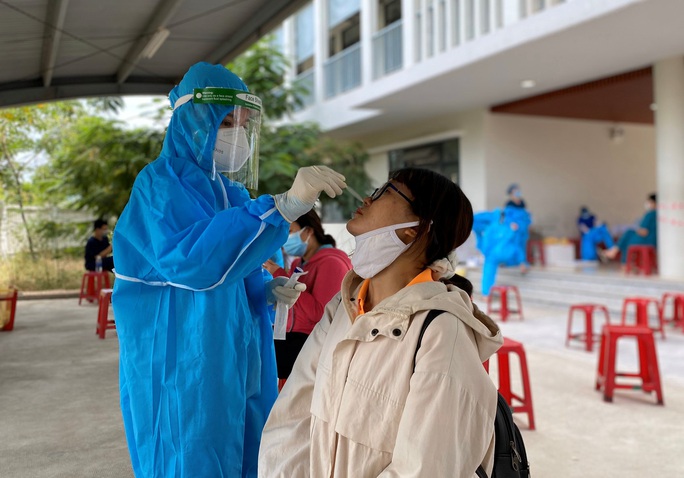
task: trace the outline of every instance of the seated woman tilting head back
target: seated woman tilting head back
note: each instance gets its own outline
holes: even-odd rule
[[[482,365],[500,346],[503,340],[497,325],[472,305],[469,295],[473,288],[467,280],[453,275],[454,250],[468,238],[474,221],[471,204],[458,186],[437,173],[421,169],[402,169],[392,175],[390,181],[365,200],[346,227],[356,240],[356,249],[352,258],[353,270],[346,275],[339,294],[333,298],[303,348],[267,422],[260,447],[259,476],[296,478],[435,477],[472,477],[481,463],[489,475],[493,467],[494,423],[497,406],[497,392]],[[419,351],[415,353],[422,325],[431,310],[443,311],[425,331]]]

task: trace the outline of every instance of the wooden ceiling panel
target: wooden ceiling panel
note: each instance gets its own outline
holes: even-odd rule
[[[526,115],[545,116],[618,122],[654,124],[654,115],[651,106],[654,101],[652,67],[638,70],[590,82],[543,94],[491,107],[491,112]]]

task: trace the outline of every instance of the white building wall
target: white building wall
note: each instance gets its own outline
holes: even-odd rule
[[[587,205],[599,218],[607,221],[612,230],[619,231],[620,227],[632,224],[642,216],[646,195],[656,191],[655,132],[652,126],[622,124],[623,134],[621,140],[610,139],[610,131],[615,125],[610,123],[495,114],[488,117],[486,170],[487,178],[487,207],[492,208],[504,205],[507,186],[513,182],[519,183],[528,207],[533,214],[535,223],[534,228],[545,236],[572,237],[577,236],[575,223],[580,206]]]

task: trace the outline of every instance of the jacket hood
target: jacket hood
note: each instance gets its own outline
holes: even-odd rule
[[[213,153],[216,136],[219,126],[227,114],[233,110],[233,106],[214,104],[196,104],[190,101],[174,109],[179,98],[185,95],[193,93],[194,88],[219,87],[248,91],[247,87],[239,77],[221,65],[214,65],[204,62],[200,62],[191,67],[177,86],[172,89],[169,95],[169,99],[173,113],[166,133],[161,156],[167,156],[194,159],[201,168],[207,171],[211,171],[213,166]]]
[[[473,304],[467,293],[453,285],[438,281],[420,283],[406,287],[377,304],[366,316],[379,315],[388,315],[392,320],[409,323],[416,314],[433,310],[441,310],[451,314],[464,325],[470,328],[474,334],[479,356],[482,362],[488,359],[499,349],[503,342],[503,337],[497,324]],[[345,277],[341,287],[342,301],[350,318],[356,317],[357,313],[355,300],[358,294],[363,279],[352,270]]]

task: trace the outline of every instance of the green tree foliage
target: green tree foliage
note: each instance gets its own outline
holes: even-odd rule
[[[143,167],[158,156],[163,142],[163,133],[155,130],[139,129],[130,130],[123,127],[121,123],[97,116],[84,116],[61,130],[52,134],[45,138],[45,145],[52,159],[48,170],[41,175],[45,180],[48,191],[66,195],[69,207],[80,209],[87,209],[102,217],[118,216],[126,205],[136,176]]]
[[[25,230],[31,256],[35,259],[36,255],[32,231],[25,213],[25,205],[35,202],[36,189],[29,186],[29,181],[43,152],[41,139],[43,132],[54,129],[70,121],[82,111],[81,105],[76,102],[62,102],[56,103],[5,109],[0,110],[0,182],[2,186],[0,193],[0,199],[19,205],[23,225]]]
[[[269,37],[258,42],[227,67],[240,76],[254,94],[263,100],[265,115],[262,121],[260,145],[260,159],[259,188],[256,194],[274,194],[286,191],[291,185],[297,170],[301,167],[318,164],[324,164],[345,175],[349,185],[362,194],[368,191],[370,182],[364,168],[368,156],[360,145],[337,141],[324,136],[317,125],[313,123],[296,124],[291,121],[291,114],[301,103],[301,97],[308,92],[300,84],[285,84],[286,73],[289,67],[287,60],[279,50],[273,46]],[[350,194],[345,194],[333,200],[339,208],[342,215],[346,217],[360,205]],[[321,199],[324,203],[331,201],[323,194]]]

